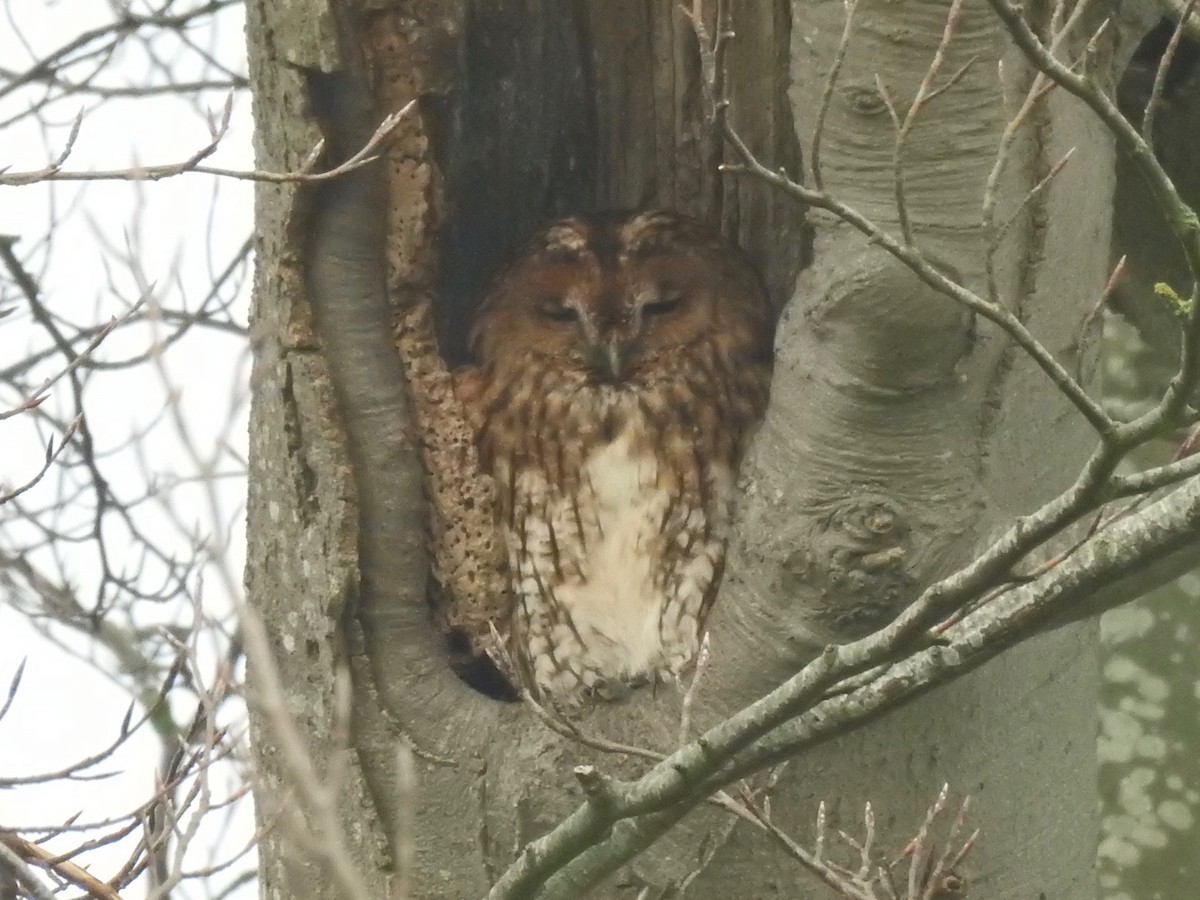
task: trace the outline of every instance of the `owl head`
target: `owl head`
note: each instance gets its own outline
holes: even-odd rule
[[[775,318],[762,279],[745,254],[704,223],[671,211],[647,211],[568,218],[554,223],[535,236],[495,280],[477,314],[469,341],[478,363],[495,371],[527,366],[533,356],[599,383],[622,384],[654,369],[672,354],[713,341],[732,363],[742,360],[760,365],[770,359]]]

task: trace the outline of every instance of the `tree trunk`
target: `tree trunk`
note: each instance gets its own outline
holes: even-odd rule
[[[590,762],[612,777],[635,777],[645,761],[593,751],[544,729],[526,708],[481,696],[455,677],[426,605],[419,464],[391,328],[405,299],[433,295],[445,355],[458,360],[469,311],[489,273],[539,221],[567,210],[665,205],[717,220],[759,260],[783,312],[771,409],[744,471],[743,522],[711,628],[714,657],[693,713],[696,731],[719,720],[794,672],[824,642],[879,625],[998,530],[1068,484],[1092,441],[1085,425],[1041,373],[1000,334],[927,288],[847,226],[821,218],[811,266],[802,212],[758,183],[712,172],[720,149],[707,130],[695,37],[673,0],[565,4],[524,0],[366,4],[251,0],[247,14],[260,169],[294,169],[323,132],[335,160],[354,153],[386,113],[417,99],[383,163],[317,187],[260,186],[247,580],[252,604],[267,624],[291,710],[322,770],[337,749],[336,684],[340,665],[353,671],[353,761],[345,778],[342,813],[351,853],[378,897],[408,876],[414,897],[482,897],[521,845],[552,827],[580,802],[572,766]],[[976,896],[1090,897],[1095,835],[1093,628],[1079,625],[1033,641],[967,678],[793,761],[771,791],[775,819],[805,844],[820,799],[832,803],[838,826],[853,832],[866,799],[879,811],[878,846],[899,853],[943,781],[974,797],[972,819],[985,833],[967,866]],[[1000,295],[1062,360],[1081,352],[1081,328],[1104,283],[1113,169],[1108,137],[1073,101],[1054,95],[1031,116],[999,187],[1000,222],[1070,146],[1080,147],[1070,164],[1015,222],[998,260]],[[1004,120],[995,62],[1002,56],[1010,107],[1030,77],[988,11],[968,8],[941,79],[977,53],[980,61],[920,119],[904,154],[909,213],[918,245],[974,286],[982,284],[980,199]],[[878,71],[903,112],[928,66],[944,24],[946,3],[913,0],[904,4],[865,3],[828,116],[821,155],[826,185],[878,222],[895,223],[891,121],[873,86]],[[767,165],[798,175],[840,32],[842,3],[729,2],[735,37],[726,59],[733,124]],[[602,896],[653,896],[687,882],[693,896],[816,896],[821,889],[760,832],[714,808],[700,808],[596,892]],[[273,825],[262,845],[264,896],[340,897],[316,856],[289,847],[287,778],[277,733],[253,714],[260,820]],[[679,697],[664,689],[586,711],[585,733],[667,752],[678,742]],[[398,744],[416,753],[417,803],[397,773]],[[415,863],[407,872],[407,814],[414,815]]]

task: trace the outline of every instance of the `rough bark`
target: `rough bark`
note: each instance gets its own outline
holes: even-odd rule
[[[588,750],[544,730],[523,707],[483,698],[455,677],[425,603],[420,474],[400,367],[390,344],[396,302],[432,294],[447,355],[458,357],[468,308],[492,268],[538,221],[566,210],[662,204],[718,219],[760,259],[785,310],[771,410],[746,469],[743,526],[712,628],[715,658],[693,718],[700,729],[776,684],[812,655],[822,633],[844,636],[885,620],[930,580],[966,560],[982,540],[1068,483],[1091,444],[1086,428],[1044,377],[1000,336],[929,290],[843,225],[820,220],[814,261],[792,290],[796,268],[808,259],[799,210],[749,180],[712,179],[693,36],[671,0],[563,4],[533,0],[365,4],[252,0],[247,9],[260,169],[293,168],[323,131],[337,154],[352,152],[382,115],[415,98],[419,110],[399,126],[389,161],[322,188],[265,186],[259,192],[248,582],[252,602],[268,624],[293,709],[320,763],[333,751],[335,670],[347,661],[354,672],[354,761],[345,787],[345,831],[376,895],[394,878],[402,789],[396,778],[396,743],[411,744],[418,758],[416,897],[481,897],[518,847],[558,822],[580,799],[571,766],[590,761],[615,778],[635,775],[642,763]],[[1092,629],[1084,625],[1043,637],[955,684],[793,762],[772,794],[776,819],[803,841],[822,798],[849,829],[867,798],[881,813],[879,845],[899,850],[943,780],[970,794],[986,838],[972,863],[978,895],[1089,897],[1095,834]],[[1080,350],[1079,328],[1104,283],[1112,163],[1107,136],[1076,104],[1057,96],[1035,118],[1001,184],[1001,208],[1010,210],[1070,145],[1085,148],[1012,231],[1002,256],[1001,292],[1060,359]],[[989,13],[969,8],[954,55],[981,61],[926,114],[906,153],[911,218],[920,244],[975,286],[980,282],[979,199],[1003,120],[994,64],[1002,54],[1013,93],[1027,76]],[[798,174],[799,138],[807,142],[840,26],[841,3],[739,2],[729,4],[737,35],[727,59],[735,125],[766,163]],[[877,221],[894,222],[890,123],[874,92],[874,73],[883,73],[897,99],[913,94],[941,32],[945,3],[866,4],[830,115],[822,156],[828,184]],[[820,889],[760,833],[713,809],[700,809],[613,880],[605,897],[692,880],[693,896],[817,895]],[[641,691],[628,703],[588,711],[586,732],[663,751],[677,742],[678,696]],[[276,826],[262,844],[264,896],[336,897],[322,869],[288,848],[288,830]],[[269,823],[287,781],[269,730],[254,718],[261,818]]]

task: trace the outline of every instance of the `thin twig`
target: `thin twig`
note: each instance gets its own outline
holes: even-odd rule
[[[758,160],[735,131],[727,129],[727,137],[742,159],[741,165],[724,167],[728,171],[743,172],[761,180],[802,203],[829,211],[868,237],[902,262],[929,286],[997,325],[1025,351],[1093,427],[1102,440],[1108,440],[1118,426],[1103,409],[1010,310],[986,300],[949,278],[914,248],[897,240],[859,212],[824,192],[810,189],[792,181],[784,173],[771,171]]]
[[[85,891],[97,900],[121,900],[120,894],[108,884],[97,879],[86,870],[70,860],[48,851],[36,843],[29,841],[10,831],[0,830],[0,844],[13,853],[22,861],[49,869],[71,884]],[[44,896],[53,897],[52,893]]]
[[[573,723],[549,710],[536,700],[526,689],[521,692],[521,700],[537,717],[545,725],[560,736],[566,737],[582,745],[602,752],[617,754],[659,762],[665,758],[665,754],[642,747],[624,744],[588,735],[579,730]]]
[[[394,846],[395,850],[394,871],[389,892],[389,900],[406,900],[412,895],[416,856],[416,789],[417,775],[415,755],[410,747],[404,742],[398,742],[396,754],[396,797]]]
[[[1150,96],[1145,107],[1141,135],[1151,153],[1155,153],[1155,144],[1154,127],[1168,73],[1176,55],[1181,38],[1192,13],[1195,9],[1197,0],[1186,0],[1175,27],[1156,69]]]
[[[1172,233],[1179,242],[1188,266],[1196,280],[1190,311],[1184,329],[1180,362],[1175,376],[1154,409],[1112,431],[1110,439],[1115,447],[1129,448],[1140,444],[1180,417],[1200,378],[1200,219],[1180,196],[1174,183],[1137,130],[1121,113],[1112,99],[1084,72],[1078,73],[1058,60],[1040,40],[1026,21],[1021,7],[1007,0],[987,0],[1028,60],[1049,77],[1085,103],[1109,130],[1121,150],[1128,155],[1145,180]],[[1085,56],[1095,55],[1099,31],[1089,41]]]
[[[20,185],[51,181],[157,181],[191,173],[202,174],[255,182],[276,183],[316,183],[334,179],[374,162],[386,139],[415,106],[416,101],[412,101],[399,110],[385,117],[365,144],[353,156],[331,169],[317,173],[312,170],[323,154],[324,140],[319,141],[307,155],[297,170],[279,173],[260,170],[238,170],[206,165],[201,162],[216,151],[228,128],[229,105],[221,121],[212,123],[214,131],[209,142],[182,162],[110,170],[66,171],[61,168],[70,154],[78,133],[78,126],[73,128],[64,150],[56,160],[40,170],[21,172],[6,172],[0,169],[0,185]]]
[[[947,50],[953,39],[955,29],[960,19],[963,0],[952,0],[938,46],[903,120],[899,116],[889,92],[878,74],[876,78],[877,87],[892,120],[895,132],[893,156],[893,182],[898,222],[904,243],[910,247],[914,245],[914,237],[907,206],[903,158],[903,152],[909,136],[918,118],[932,100],[957,83],[966,73],[975,60],[971,59],[963,66],[940,88],[933,88],[933,82],[943,66]]]
[[[1200,16],[1194,10],[1191,15],[1183,15],[1186,0],[1157,0],[1157,4],[1168,16],[1178,19],[1183,23],[1185,32],[1192,41],[1200,42]]]
[[[679,729],[679,738],[678,743],[681,745],[687,742],[690,730],[692,705],[700,683],[707,669],[710,657],[710,641],[709,632],[705,631],[701,639],[700,646],[696,656],[692,678],[682,701]]]
[[[345,895],[352,900],[364,900],[371,896],[362,875],[351,858],[340,819],[340,797],[328,789],[305,747],[304,741],[285,705],[285,695],[264,628],[257,615],[243,608],[241,620],[247,655],[254,667],[255,685],[254,698],[271,726],[282,761],[290,775],[289,783],[304,800],[310,834],[296,834],[299,839],[312,838],[305,843],[318,855]]]
[[[853,32],[854,15],[857,10],[859,0],[843,0],[844,12],[843,30],[826,78],[815,121],[810,152],[810,168],[814,185],[817,190],[824,190],[824,185],[820,157],[826,118],[830,107],[837,80],[848,51],[851,36]]]

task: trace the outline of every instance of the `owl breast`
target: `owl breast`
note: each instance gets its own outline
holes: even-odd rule
[[[597,398],[598,417],[619,423],[619,431],[581,457],[578,473],[561,486],[551,483],[539,465],[515,473],[514,508],[522,511],[508,533],[508,550],[517,604],[517,623],[530,673],[540,691],[561,695],[580,688],[620,691],[620,684],[675,677],[688,665],[697,650],[702,612],[722,560],[727,522],[729,474],[719,466],[689,479],[672,460],[660,457],[646,437],[654,430],[634,397],[609,390]],[[700,484],[708,484],[708,504],[702,503]]]

